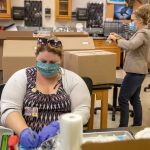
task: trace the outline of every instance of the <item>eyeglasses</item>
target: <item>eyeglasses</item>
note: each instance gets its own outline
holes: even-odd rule
[[[42,38],[38,38],[37,43],[43,45],[51,44],[49,45],[52,47],[57,48],[62,47],[62,42],[60,40],[56,39],[50,39]]]

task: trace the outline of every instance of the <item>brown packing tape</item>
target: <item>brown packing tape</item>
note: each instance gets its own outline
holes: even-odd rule
[[[92,55],[90,56],[99,55],[110,55],[114,54],[115,56],[115,53],[110,52],[102,50],[90,50],[86,51],[69,51],[70,54],[74,54],[79,56],[83,56],[81,55],[86,56]],[[66,51],[65,53],[67,53]]]

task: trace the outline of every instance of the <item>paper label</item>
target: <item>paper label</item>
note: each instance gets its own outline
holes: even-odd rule
[[[83,45],[88,45],[90,43],[87,41],[82,42]]]

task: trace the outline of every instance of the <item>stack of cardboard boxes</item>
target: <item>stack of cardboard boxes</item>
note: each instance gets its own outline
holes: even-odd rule
[[[100,50],[95,50],[95,49],[92,37],[60,37],[59,39],[62,41],[64,53],[63,62],[63,67],[67,69],[71,70],[75,72],[81,76],[86,76],[90,77],[93,81],[94,84],[103,84],[114,83],[114,82],[116,75],[116,54],[113,53]],[[5,83],[13,73],[20,69],[31,66],[35,65],[35,54],[36,40],[6,40],[4,41],[3,52],[2,64],[3,74],[3,82]]]

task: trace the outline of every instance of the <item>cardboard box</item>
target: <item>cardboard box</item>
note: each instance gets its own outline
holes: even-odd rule
[[[10,77],[10,76],[18,70],[22,69],[23,68],[35,65],[35,52],[36,40],[6,40],[4,41],[3,52],[2,62],[3,76],[3,82],[5,83]]]
[[[2,70],[2,61],[3,49],[3,40],[0,40],[0,70]]]
[[[65,52],[66,51],[75,51],[84,50],[88,50],[95,49],[94,42],[93,43],[93,38],[91,37],[58,37],[58,38],[62,43],[63,47],[63,51]],[[62,65],[64,68],[64,53],[62,55]]]
[[[62,42],[63,48],[64,51],[68,51],[81,50],[88,50],[95,49],[94,42],[93,43],[93,38],[91,37],[58,37],[58,39]]]
[[[81,76],[85,76],[90,77],[93,81],[94,85],[99,84],[105,84],[114,83],[116,76],[116,54],[114,53],[109,52],[101,50],[90,50],[88,51],[65,51],[64,54],[64,68],[65,68],[74,72]]]
[[[35,61],[35,48],[37,41],[35,40],[21,40],[17,39],[19,40],[5,40],[3,46],[3,53],[2,62],[3,78],[3,82],[6,82],[10,77],[13,73],[20,69],[34,65]],[[59,38],[62,42],[64,50],[75,50],[84,49],[86,50],[90,48],[95,48],[94,46],[93,39],[90,37],[61,37]]]
[[[143,139],[139,140],[134,140],[120,141],[114,142],[98,143],[86,143],[81,146],[81,149],[84,150],[149,150],[150,144],[150,139]]]

